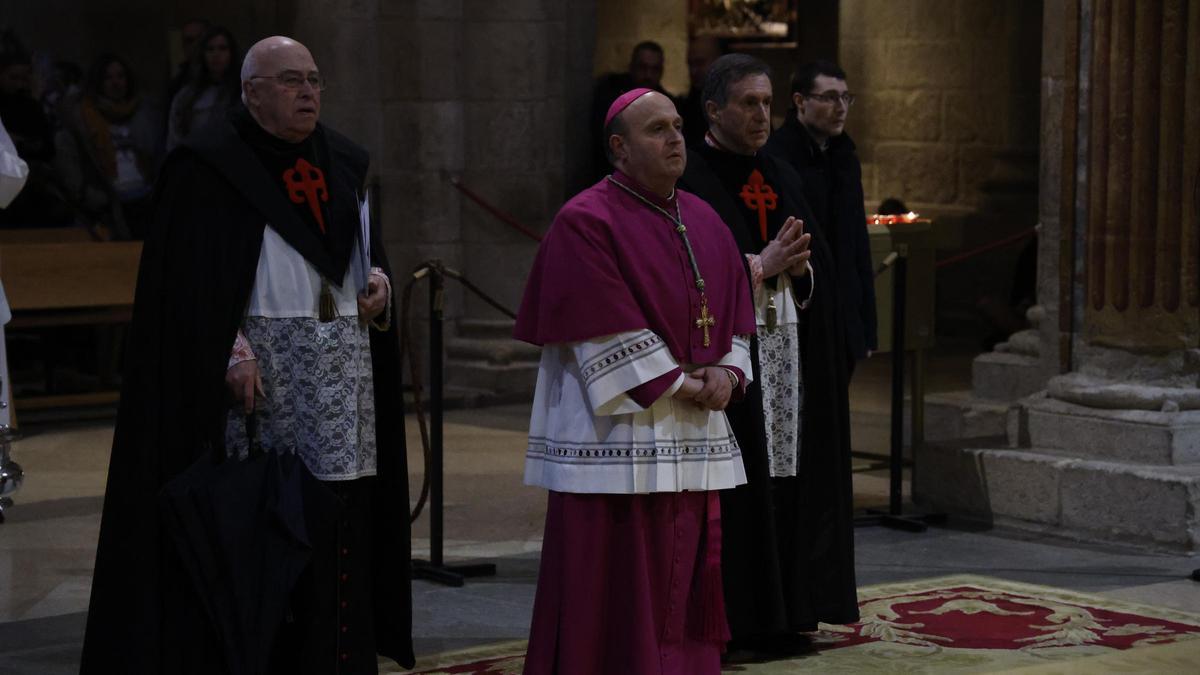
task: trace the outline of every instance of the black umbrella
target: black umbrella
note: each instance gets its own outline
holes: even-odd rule
[[[160,495],[166,525],[221,644],[229,675],[265,673],[276,634],[287,616],[292,591],[311,554],[311,542],[320,538],[314,528],[331,526],[340,500],[314,478],[294,451],[276,449],[265,453],[257,444],[254,416],[245,418],[250,449],[246,460],[207,453],[165,485]]]

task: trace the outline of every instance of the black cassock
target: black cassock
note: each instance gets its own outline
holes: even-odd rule
[[[852,363],[878,348],[874,274],[866,221],[860,164],[853,141],[844,133],[830,139],[827,151],[822,151],[794,115],[789,115],[787,121],[773,133],[763,151],[782,160],[797,171],[804,183],[805,196],[814,214],[832,239],[830,245],[838,265],[837,290],[846,334],[848,358]]]
[[[153,224],[147,233],[139,273],[103,512],[81,673],[222,673],[221,651],[217,635],[164,527],[157,497],[164,484],[213,448],[223,447],[228,404],[224,378],[234,339],[254,284],[264,230],[268,222],[328,279],[342,280],[358,226],[357,196],[363,193],[369,157],[365,151],[332,130],[319,126],[313,137],[325,164],[331,229],[325,241],[298,216],[279,183],[227,120],[169,156],[156,188]],[[344,510],[365,515],[372,531],[358,535],[373,543],[369,555],[357,558],[371,571],[375,647],[379,653],[411,668],[414,663],[411,634],[410,534],[398,338],[395,324],[386,332],[371,331],[377,438],[377,474],[371,491],[338,495]],[[390,273],[378,227],[372,230],[372,263]]]
[[[811,305],[801,313],[798,333],[804,392],[802,435],[796,477],[770,478],[760,386],[753,384],[742,401],[726,410],[742,450],[748,484],[721,493],[722,523],[722,563],[727,613],[734,641],[742,643],[816,629],[817,622],[850,623],[858,620],[853,550],[852,494],[846,362],[835,291],[832,255],[804,199],[800,178],[791,167],[761,153],[749,158],[704,145],[689,151],[687,169],[678,186],[707,200],[731,229],[742,253],[758,254],[790,215],[804,219],[806,231],[812,233],[811,262],[817,278]],[[768,185],[775,196],[775,209],[763,211],[766,237],[760,228],[760,210],[747,205],[742,192],[765,192]],[[794,285],[798,297],[805,297],[810,282],[798,278]],[[755,372],[759,370],[756,339],[753,351]]]

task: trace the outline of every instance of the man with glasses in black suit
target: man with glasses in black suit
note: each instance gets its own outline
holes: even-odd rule
[[[791,79],[792,106],[784,124],[772,134],[765,148],[767,152],[792,165],[802,177],[806,199],[818,224],[823,228],[835,256],[837,293],[845,327],[847,364],[851,374],[857,361],[869,356],[877,349],[876,305],[871,257],[866,226],[861,166],[854,143],[844,130],[847,117],[856,97],[849,92],[844,71],[830,61],[814,61],[800,67]]]

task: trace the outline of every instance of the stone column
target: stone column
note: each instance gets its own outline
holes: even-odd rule
[[[595,8],[594,0],[516,0],[500,3],[478,0],[289,0],[278,3],[279,32],[294,34],[309,46],[331,82],[322,119],[365,146],[372,154],[371,175],[380,183],[384,238],[399,292],[414,266],[433,257],[458,270],[503,304],[515,310],[537,245],[461,194],[451,182],[454,178],[535,231],[544,231],[565,199],[578,187],[585,167]],[[537,362],[497,366],[496,350],[511,352],[511,329],[496,311],[451,281],[446,292],[447,333],[453,335],[456,327],[470,333],[472,340],[448,340],[447,384],[494,391],[531,380]],[[424,293],[417,293],[412,314],[417,321],[426,315]],[[413,334],[419,343],[425,332],[419,325]]]
[[[370,176],[380,184],[384,241],[395,276],[405,275],[421,258],[438,256],[457,266],[458,215],[453,193],[438,172],[461,169],[461,103],[455,108],[459,82],[455,57],[461,11],[456,3],[427,3],[378,0],[353,1],[295,0],[284,4],[279,31],[292,34],[307,45],[330,84],[323,97],[322,120],[365,147],[371,154]]]
[[[1045,388],[1008,411],[1008,448],[966,443],[926,451],[916,491],[933,505],[1072,536],[1194,551],[1200,548],[1200,348],[1200,221],[1198,173],[1200,157],[1200,0],[1064,0],[1055,10],[1065,13],[1045,42],[1059,44],[1067,76],[1057,142],[1043,145],[1042,153],[1060,153],[1062,168],[1057,181],[1043,172],[1042,192],[1058,194],[1060,237],[1043,239],[1039,269],[1057,263],[1057,330],[1043,330],[1041,349],[1057,348],[1066,372],[1049,379]],[[1051,300],[1046,286],[1040,299]]]
[[[1200,140],[1200,79],[1196,67],[1200,32],[1200,6],[1180,0],[1095,0],[1092,20],[1090,161],[1088,165],[1088,229],[1086,237],[1086,296],[1083,339],[1090,345],[1117,348],[1133,352],[1163,354],[1196,347],[1200,326],[1200,274],[1198,268],[1196,190],[1197,145]]]
[[[1133,459],[1171,466],[1200,465],[1200,276],[1197,271],[1200,248],[1197,173],[1200,163],[1200,109],[1193,108],[1200,99],[1200,3],[1195,0],[1094,0],[1083,3],[1081,62],[1086,59],[1087,79],[1081,78],[1080,136],[1088,135],[1076,154],[1077,227],[1082,234],[1078,295],[1070,372],[1049,380],[1045,400],[1028,405],[1031,441],[1106,460]],[[1094,432],[1055,436],[1066,420],[1062,415],[1095,419]],[[1124,423],[1133,419],[1116,411],[1140,411],[1135,428]]]
[[[590,33],[592,27],[577,25],[589,17],[583,3],[557,0],[516,0],[502,3],[481,1],[464,3],[462,48],[458,55],[463,71],[463,183],[531,229],[543,232],[568,195],[573,154],[587,147],[570,143],[578,130],[586,130],[587,117],[573,108],[574,87],[590,81],[590,39],[580,35],[580,27]],[[515,310],[538,244],[506,225],[474,203],[459,198],[464,272],[500,301]],[[472,318],[501,316],[473,297],[467,297],[464,312]]]

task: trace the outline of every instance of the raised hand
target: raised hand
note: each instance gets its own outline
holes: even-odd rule
[[[811,255],[808,249],[812,236],[804,232],[804,222],[796,217],[789,217],[774,239],[763,249],[760,255],[763,276],[767,278],[775,276],[781,272],[796,269],[806,269],[805,264]]]
[[[810,243],[811,245],[811,235],[803,231],[804,225],[804,221],[796,218],[799,234],[798,241],[803,241],[803,250],[801,254],[797,256],[795,262],[787,268],[788,273],[795,277],[805,276],[809,270],[809,260],[811,256]]]

